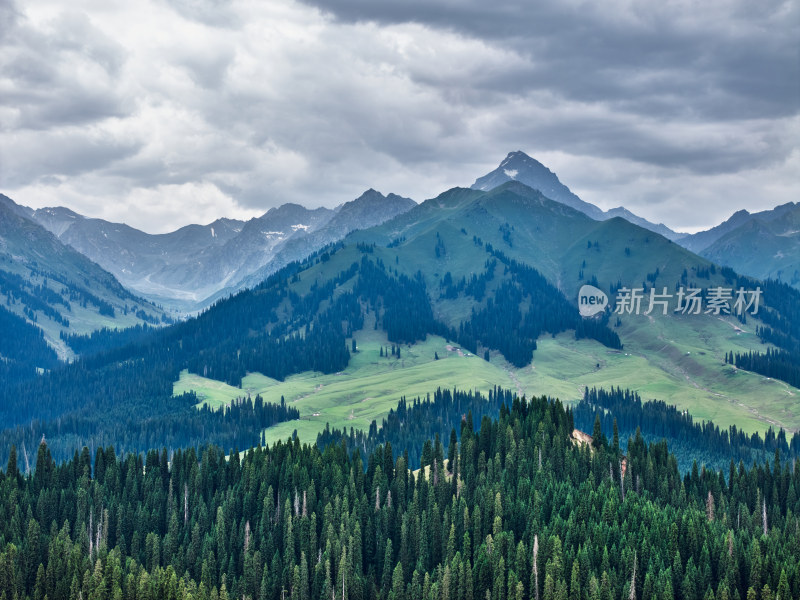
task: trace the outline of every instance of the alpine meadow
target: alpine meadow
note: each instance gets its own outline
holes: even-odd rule
[[[586,3],[499,1],[375,3],[362,0],[143,0],[138,4],[6,0],[0,11],[0,600],[800,600],[800,87],[800,6],[786,0]]]

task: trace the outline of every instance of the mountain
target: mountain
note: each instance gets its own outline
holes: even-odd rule
[[[596,220],[603,220],[604,214],[602,210],[595,206],[582,200],[558,179],[557,175],[551,171],[541,163],[521,151],[509,153],[496,169],[477,179],[471,187],[478,190],[489,191],[511,180],[515,180],[541,192],[547,197],[580,211]]]
[[[559,180],[556,174],[551,171],[541,163],[521,151],[509,153],[496,169],[476,180],[470,188],[487,192],[509,181],[515,180],[542,192],[546,197],[571,207],[587,215],[595,220],[604,220],[616,217],[621,217],[628,221],[673,240],[679,239],[683,234],[677,233],[662,224],[655,224],[635,215],[623,207],[615,208],[605,212],[596,206],[581,199]]]
[[[169,297],[189,297],[200,306],[207,304],[206,299],[225,287],[236,283],[271,260],[275,253],[291,239],[302,238],[327,223],[334,214],[332,210],[324,208],[310,210],[296,204],[285,204],[270,210],[260,217],[249,220],[236,229],[224,243],[210,245],[201,251],[165,268],[156,275],[149,275],[145,281],[156,281],[164,286],[163,290],[149,292]]]
[[[747,210],[740,210],[735,213],[728,219],[722,223],[708,230],[684,236],[678,243],[684,247],[698,254],[717,240],[732,231],[744,224],[752,219],[752,215]]]
[[[0,299],[13,314],[40,328],[46,341],[57,350],[63,359],[72,355],[60,336],[66,333],[86,333],[102,327],[126,327],[147,322],[156,323],[162,320],[164,313],[146,301],[131,294],[112,275],[71,247],[66,245],[43,227],[33,220],[33,212],[16,204],[8,197],[0,195]]]
[[[335,213],[327,223],[317,229],[304,231],[304,235],[294,236],[286,241],[257,269],[238,281],[234,279],[235,284],[224,289],[208,300],[212,300],[245,288],[255,286],[272,274],[292,262],[301,260],[321,248],[343,238],[352,231],[369,228],[383,223],[408,211],[417,204],[413,200],[391,193],[385,196],[374,189],[369,189],[356,199],[343,204],[335,209]]]
[[[785,217],[791,220],[790,213],[796,211],[800,203],[787,203],[771,209],[755,213],[751,213],[746,210],[740,210],[736,212],[728,219],[722,223],[707,230],[692,234],[686,235],[680,239],[679,243],[688,249],[699,254],[719,239],[740,227],[755,220],[767,223],[776,223],[779,231],[785,228],[780,225],[781,220]]]
[[[800,203],[787,210],[781,210],[778,215],[773,211],[757,213],[740,225],[719,238],[700,252],[705,257],[719,264],[731,267],[740,272],[761,279],[773,279],[785,282],[796,288],[800,288]]]
[[[678,287],[705,288],[755,286],[663,237],[618,217],[597,221],[515,180],[488,191],[454,188],[411,208],[380,225],[356,231],[279,270],[255,286],[220,300],[196,317],[164,329],[130,337],[127,333],[69,341],[87,360],[16,387],[0,390],[0,423],[10,428],[38,417],[39,423],[23,432],[29,446],[44,435],[61,456],[71,456],[76,443],[114,443],[130,451],[203,439],[239,443],[216,417],[204,412],[202,425],[186,407],[222,408],[241,396],[260,397],[298,411],[300,419],[281,420],[266,432],[267,440],[284,439],[296,430],[303,441],[313,441],[326,425],[366,430],[404,395],[425,395],[430,389],[459,387],[488,393],[495,385],[515,390],[520,395],[543,394],[570,402],[580,401],[588,387],[627,388],[646,398],[656,397],[724,428],[735,423],[749,432],[763,430],[766,422],[798,428],[800,421],[793,407],[794,387],[726,364],[730,354],[759,353],[765,348],[755,328],[791,320],[800,310],[800,294],[773,285],[766,287],[760,314],[737,318],[723,314],[675,314]],[[578,310],[578,290],[589,283],[614,306],[623,294],[622,288],[639,288],[643,300],[639,311],[583,319]],[[645,315],[650,290],[671,298],[672,305]],[[267,425],[239,429],[250,437]],[[800,337],[786,327],[791,344]],[[192,423],[190,432],[182,429],[182,422]]]
[[[130,289],[159,301],[184,307],[193,305],[233,281],[237,281],[262,265],[286,239],[313,230],[330,219],[335,213],[328,209],[309,210],[295,204],[285,204],[247,222],[231,219],[219,219],[207,225],[189,225],[167,234],[148,234],[124,224],[83,217],[63,207],[39,209],[33,213],[34,218],[63,241],[116,275],[121,282]]]
[[[413,208],[417,204],[413,200],[391,193],[386,196],[375,190],[370,188],[355,200],[346,203],[337,208],[337,212],[324,229],[332,234],[344,236],[357,229],[366,229],[383,223]]]
[[[662,223],[656,224],[636,215],[623,207],[611,208],[603,214],[605,218],[609,218],[620,217],[631,223],[659,234],[672,241],[676,241],[682,238],[685,234],[679,233],[674,231]]]
[[[12,214],[27,219],[31,217],[33,213],[32,209],[16,204],[13,200],[2,194],[0,194],[0,210],[4,211],[4,214]]]
[[[732,267],[739,272],[762,279],[775,279],[796,287],[800,286],[800,203],[787,203],[773,209],[750,214],[746,209],[738,211],[720,225],[678,240],[679,244],[721,265]]]
[[[202,308],[218,297],[234,292],[246,285],[253,285],[288,262],[301,259],[317,249],[341,238],[354,229],[376,225],[406,210],[415,204],[412,200],[392,194],[384,196],[374,190],[369,190],[360,197],[333,210],[326,208],[308,209],[297,204],[288,203],[270,210],[260,217],[245,222],[229,219],[220,219],[207,225],[190,225],[166,234],[149,234],[123,224],[88,218],[62,207],[40,209],[32,213],[33,218],[66,243],[114,274],[123,285],[160,303],[188,310]]]
[[[352,234],[351,239],[381,245],[396,243],[402,248],[418,247],[421,255],[440,242],[444,247],[438,262],[416,257],[417,266],[423,273],[438,277],[450,263],[471,270],[466,254],[479,256],[486,253],[481,246],[461,248],[461,237],[474,234],[485,244],[489,243],[509,256],[534,266],[569,297],[578,289],[582,270],[588,279],[593,274],[606,286],[621,280],[636,283],[646,280],[647,274],[658,269],[664,278],[679,279],[683,269],[709,264],[664,238],[618,217],[600,221],[590,218],[583,212],[551,199],[542,192],[516,180],[511,180],[487,192],[473,189],[454,188],[377,227]],[[588,242],[599,243],[594,252],[584,253]],[[450,243],[458,243],[458,256],[449,249]],[[626,254],[625,247],[638,249]]]
[[[76,222],[85,220],[85,217],[65,207],[55,207],[39,209],[30,212],[29,216],[57,237],[59,237]]]

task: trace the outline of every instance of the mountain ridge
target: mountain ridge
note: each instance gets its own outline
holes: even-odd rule
[[[385,196],[371,189],[360,196],[333,209],[322,207],[311,210],[296,203],[288,203],[268,209],[263,215],[246,221],[220,218],[206,225],[190,224],[168,233],[150,234],[124,224],[86,217],[64,207],[53,207],[30,211],[30,216],[63,241],[114,274],[127,287],[156,301],[185,310],[194,310],[206,306],[217,297],[239,290],[247,282],[252,285],[284,264],[302,258],[315,249],[342,237],[357,227],[368,227],[392,217],[416,204],[412,200],[393,194]]]
[[[488,191],[512,180],[517,180],[532,188],[540,191],[549,198],[578,210],[595,220],[599,221],[619,216],[640,226],[660,234],[669,239],[676,240],[685,235],[674,231],[662,223],[656,224],[634,214],[623,206],[604,211],[595,205],[581,199],[559,180],[557,175],[540,162],[520,150],[509,153],[496,169],[477,179],[470,187],[477,190]]]
[[[676,241],[686,248],[721,265],[733,268],[739,272],[761,279],[773,279],[785,282],[800,290],[800,203],[789,202],[771,209],[753,213],[743,210],[736,211],[725,221],[711,229],[688,236]]]
[[[6,196],[0,194],[0,297],[11,312],[42,330],[47,341],[59,354],[62,359],[72,357],[61,337],[62,333],[84,333],[103,327],[128,327],[143,323],[158,323],[166,318],[163,311],[131,293],[110,273],[78,251],[67,245],[33,219],[33,214]]]

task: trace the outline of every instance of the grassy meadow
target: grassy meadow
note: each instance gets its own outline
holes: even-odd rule
[[[281,396],[299,410],[302,418],[266,429],[267,442],[288,437],[296,429],[301,439],[311,443],[328,422],[335,427],[367,428],[373,419],[380,420],[404,396],[409,399],[429,393],[440,387],[480,390],[484,393],[496,385],[527,395],[548,395],[569,402],[580,399],[585,388],[619,386],[634,389],[645,399],[661,399],[690,412],[697,420],[710,419],[723,428],[733,424],[749,432],[764,431],[770,423],[792,430],[800,428],[797,389],[781,382],[724,365],[724,352],[764,349],[751,327],[729,318],[721,319],[706,315],[652,319],[642,315],[626,315],[618,331],[625,345],[624,351],[611,350],[592,340],[575,340],[572,332],[540,337],[532,364],[520,369],[510,366],[499,353],[492,352],[490,362],[454,346],[439,336],[429,336],[425,341],[401,346],[400,357],[380,355],[380,349],[390,350],[391,346],[382,330],[373,330],[371,322],[355,335],[358,350],[344,371],[332,374],[305,372],[279,381],[254,372],[246,375],[240,389],[184,371],[174,386],[174,394],[195,390],[201,402],[217,407],[241,396],[261,394],[266,401],[279,403]]]

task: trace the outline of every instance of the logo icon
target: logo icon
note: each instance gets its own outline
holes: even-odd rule
[[[586,317],[591,317],[605,310],[608,305],[608,297],[606,293],[594,286],[586,284],[582,286],[579,291],[578,298],[578,305],[581,316]]]

